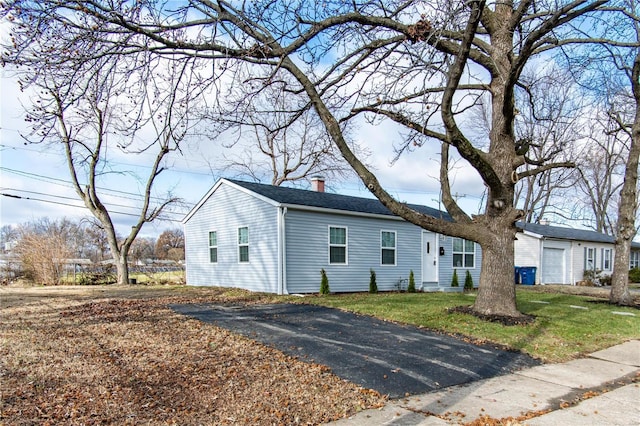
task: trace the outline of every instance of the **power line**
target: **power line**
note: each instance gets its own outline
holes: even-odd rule
[[[5,167],[0,167],[0,170],[37,180],[66,187],[73,188],[73,184],[69,181],[62,179],[13,169]],[[112,192],[119,194],[131,195],[138,198],[127,197],[120,195],[110,195],[110,196],[138,201],[145,199],[142,195],[134,193],[123,191],[102,187],[95,187],[98,189],[103,191]],[[151,199],[160,200],[164,200],[163,198],[150,196]],[[195,205],[191,203],[184,203],[188,205]]]
[[[15,150],[20,150],[39,154],[43,154],[59,156],[65,155],[56,151],[51,151],[49,150],[45,151],[34,149],[30,149],[26,147],[22,146],[13,146],[4,144],[0,144],[0,148],[5,148]],[[171,168],[166,171],[172,171],[183,174],[188,174],[211,177],[213,175],[209,172],[205,172],[188,170],[177,168]],[[142,168],[151,169],[151,166],[144,165],[138,164],[134,164],[123,162],[111,161],[110,159],[109,164],[111,164],[129,167],[135,167]],[[199,161],[191,159],[189,161],[197,164],[209,166],[209,163],[205,161]]]
[[[0,190],[5,190],[26,193],[58,198],[71,200],[78,201],[78,197],[69,197],[58,195],[54,195],[33,191],[24,190],[20,189],[8,188],[0,188]],[[112,203],[103,203],[110,207],[120,207],[133,209],[137,209],[139,207],[129,205],[125,205]],[[162,213],[177,215],[183,216],[187,213],[170,211],[166,211]],[[2,194],[13,198],[23,198],[23,197],[14,195],[12,194]],[[78,207],[84,208],[87,206],[79,206]],[[24,196],[27,200],[29,198]]]
[[[4,193],[0,193],[1,196],[5,196],[11,198],[23,200],[42,202],[52,204],[82,209],[89,209],[85,206],[78,205],[43,199],[30,197],[25,197],[13,194]],[[139,215],[131,213],[109,210],[109,214],[114,214],[135,217],[139,217]],[[174,222],[180,222],[180,219],[174,219],[160,216],[156,219],[160,220]],[[180,215],[180,213],[167,211],[162,214],[171,214]]]

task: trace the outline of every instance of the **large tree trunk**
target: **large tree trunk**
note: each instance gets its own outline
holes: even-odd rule
[[[480,242],[482,250],[482,262],[479,291],[473,307],[474,312],[484,315],[494,315],[514,317],[519,317],[523,315],[517,310],[514,274],[514,241],[515,233],[510,226],[494,226],[492,238],[487,241]]]
[[[121,285],[125,285],[129,284],[129,278],[128,261],[127,256],[121,253],[117,256],[114,256],[114,260],[116,261],[117,277],[117,283]]]
[[[619,235],[616,240],[615,248],[614,267],[612,275],[612,285],[609,299],[611,304],[626,305],[630,305],[632,302],[632,298],[630,293],[628,284],[630,253],[630,248],[631,240],[622,238]]]

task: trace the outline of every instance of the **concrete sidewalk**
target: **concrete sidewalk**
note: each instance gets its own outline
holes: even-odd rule
[[[538,426],[557,425],[619,425],[623,426],[640,425],[640,382],[633,383],[640,376],[640,340],[634,340],[592,354],[586,358],[559,364],[540,365],[511,374],[478,381],[465,385],[455,386],[439,391],[390,401],[381,409],[363,411],[352,417],[331,423],[333,425],[460,425],[485,417],[503,420],[503,424]]]

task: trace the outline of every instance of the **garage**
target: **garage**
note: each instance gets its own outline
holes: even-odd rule
[[[541,277],[541,283],[548,284],[564,284],[565,258],[565,249],[559,248],[553,248],[545,247],[543,249]]]

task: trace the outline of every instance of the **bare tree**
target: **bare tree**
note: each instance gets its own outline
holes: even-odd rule
[[[96,217],[82,219],[80,224],[83,230],[83,234],[88,243],[88,248],[86,251],[86,255],[91,261],[96,262],[102,261],[108,259],[110,255],[109,243],[108,238],[103,226]],[[116,239],[121,240],[120,236],[116,234]]]
[[[620,195],[616,233],[614,268],[612,276],[612,288],[609,302],[624,305],[632,303],[632,298],[628,287],[629,277],[630,251],[631,242],[637,231],[635,221],[638,210],[638,172],[640,153],[640,2],[633,0],[627,0],[626,4],[628,8],[623,9],[629,29],[628,35],[634,35],[635,46],[624,55],[621,67],[629,81],[630,90],[623,92],[631,95],[625,97],[631,101],[622,105],[632,105],[627,114],[623,115],[621,108],[619,113],[613,112],[612,116],[619,125],[619,130],[629,138],[629,149],[625,167],[625,176]],[[629,119],[624,120],[625,115]]]
[[[579,179],[577,181],[577,187],[581,195],[578,201],[588,213],[582,216],[593,219],[592,226],[595,231],[615,236],[618,196],[623,183],[625,160],[628,156],[628,148],[624,142],[620,140],[619,133],[614,130],[612,125],[618,126],[605,114],[601,114],[591,120],[591,134],[586,138],[584,147],[578,162]]]
[[[119,284],[128,284],[128,254],[131,246],[144,224],[158,219],[167,208],[180,200],[169,193],[161,198],[154,197],[152,190],[158,177],[168,166],[167,161],[171,154],[180,150],[180,144],[193,124],[189,121],[190,97],[197,90],[188,88],[190,82],[185,81],[191,76],[191,64],[188,60],[178,63],[158,58],[150,58],[148,53],[130,56],[110,54],[110,46],[99,46],[90,41],[74,48],[75,58],[59,58],[53,61],[34,55],[26,55],[18,62],[22,67],[17,69],[23,88],[35,91],[37,98],[26,120],[33,124],[33,132],[25,137],[32,143],[47,143],[49,147],[63,147],[74,190],[99,223],[101,230],[106,236],[111,255],[116,266]],[[125,173],[117,172],[110,162],[117,155],[134,156],[150,163],[150,170],[146,177],[132,176],[132,186],[138,186],[142,197],[142,202],[136,206],[139,210],[129,233],[122,239],[118,237],[113,219],[113,208],[108,207],[108,197],[99,189],[107,176]],[[60,47],[56,34],[43,33],[38,41],[40,48],[55,46]],[[99,57],[90,58],[101,49]]]
[[[517,98],[516,136],[523,150],[528,148],[528,156],[532,159],[534,164],[543,164],[551,161],[559,163],[574,163],[577,157],[575,144],[583,135],[579,132],[582,107],[577,99],[578,91],[569,75],[555,65],[542,70],[537,70],[525,74],[522,79],[520,92]],[[566,203],[568,190],[575,186],[575,169],[568,167],[549,169],[535,175],[530,175],[520,180],[516,187],[516,201],[524,212],[523,221],[538,223],[552,214],[561,218],[570,218],[573,208]],[[527,163],[519,171],[528,170],[537,166]]]
[[[197,57],[212,64],[212,78],[220,87],[243,87],[250,96],[291,77],[294,83],[282,88],[292,97],[297,97],[298,112],[312,107],[340,152],[370,191],[392,212],[426,229],[479,242],[483,251],[479,292],[473,307],[475,313],[521,317],[516,305],[513,275],[515,223],[523,214],[515,205],[515,186],[519,180],[570,164],[536,161],[515,135],[515,94],[523,72],[533,59],[567,43],[591,38],[589,34],[577,33],[567,24],[601,13],[608,0],[553,2],[524,0],[517,2],[452,1],[414,2],[273,1],[236,3],[195,0],[178,4],[141,0],[132,5],[128,2],[52,0],[12,0],[5,11],[17,24],[14,28],[15,46],[7,60],[16,61],[34,46],[40,31],[59,31],[63,40],[53,53],[57,58],[88,35],[118,49],[120,55],[143,51],[186,58]],[[348,123],[377,125],[381,120],[389,120],[399,127],[396,145],[402,154],[426,143],[442,143],[441,168],[442,200],[454,221],[426,216],[395,200],[353,150],[344,130]],[[488,190],[484,213],[471,217],[460,208],[452,194],[449,178],[449,151],[452,147],[472,167]],[[491,113],[487,143],[479,147],[463,132],[460,122],[485,94],[490,97]],[[253,78],[249,82],[240,77],[250,68]],[[238,110],[237,122],[245,122],[244,111]],[[382,136],[375,144],[391,143]],[[530,169],[519,170],[528,163]]]
[[[286,91],[287,82],[283,81],[263,88],[257,93],[248,95],[244,89],[232,86],[225,102],[226,109],[212,117],[220,125],[215,127],[215,132],[228,137],[232,135],[232,141],[225,144],[226,149],[222,154],[222,164],[225,170],[233,172],[242,177],[248,177],[256,181],[268,180],[272,185],[278,186],[286,182],[307,182],[313,175],[321,175],[332,181],[353,175],[353,171],[332,142],[317,114],[308,104],[295,105],[296,99]],[[365,151],[358,146],[351,147],[366,157]]]
[[[169,259],[174,260],[183,260],[184,256],[185,240],[183,231],[178,228],[167,230],[162,232],[156,241],[154,254],[156,258],[161,260],[165,260]]]
[[[151,238],[144,238],[138,237],[131,246],[130,251],[130,256],[132,260],[137,263],[145,260],[146,259],[150,259],[154,257],[155,240]]]
[[[606,8],[611,12],[604,16],[593,28],[598,30],[597,44],[588,43],[586,49],[581,45],[587,40],[579,40],[578,48],[568,52],[566,57],[571,68],[576,71],[576,77],[583,85],[591,90],[596,101],[601,103],[609,118],[608,134],[627,143],[628,149],[621,161],[624,165],[624,179],[620,189],[615,228],[615,252],[610,303],[623,305],[632,303],[628,285],[628,278],[631,242],[638,231],[635,224],[638,207],[638,171],[640,152],[640,2],[635,0],[610,1]],[[577,27],[576,32],[583,32],[584,28]]]

